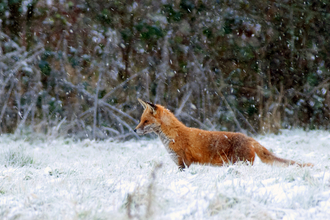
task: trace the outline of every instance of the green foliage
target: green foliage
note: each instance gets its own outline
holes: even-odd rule
[[[207,38],[212,39],[213,35],[212,33],[212,29],[208,28],[207,28],[205,29],[204,29],[203,33]]]
[[[23,1],[21,0],[8,0],[8,3],[9,5],[21,3]]]
[[[227,19],[226,18],[225,23],[223,29],[224,30],[224,34],[231,34],[233,32],[232,27],[235,22],[235,20],[231,18]]]
[[[121,30],[121,36],[124,41],[127,42],[133,37],[133,33],[131,29],[128,27],[124,28],[126,29]]]
[[[181,20],[181,16],[182,16],[180,11],[177,11],[173,9],[172,5],[166,4],[165,4],[162,11],[165,15],[169,23],[170,22],[177,22]]]
[[[6,6],[5,2],[0,2],[0,17],[2,18],[3,17],[5,12],[7,8],[7,4]]]
[[[163,32],[161,28],[154,25],[148,25],[148,24],[143,22],[139,22],[136,26],[137,31],[140,33],[140,36],[142,40],[147,41],[153,40],[157,40],[162,37],[163,37]]]
[[[311,86],[317,86],[319,84],[319,80],[316,74],[314,73],[310,73],[309,75],[308,73],[307,80],[308,84]]]
[[[48,76],[50,75],[51,69],[51,68],[48,62],[44,60],[40,60],[39,65],[38,65],[42,73]]]
[[[98,20],[102,23],[106,25],[108,25],[112,24],[112,18],[111,20],[112,14],[111,16],[111,11],[105,8],[104,8],[101,13],[97,15]]]

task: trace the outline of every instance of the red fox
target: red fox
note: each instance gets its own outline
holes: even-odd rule
[[[310,163],[305,163],[301,164],[292,160],[284,159],[278,157],[269,151],[255,140],[241,133],[214,131],[209,131],[187,127],[174,116],[169,110],[162,106],[147,102],[138,99],[144,109],[140,122],[134,130],[137,134],[142,135],[153,132],[157,134],[174,162],[182,170],[194,163],[218,166],[239,161],[244,161],[253,164],[256,153],[261,161],[268,164],[273,164],[281,166],[287,166],[295,164],[299,166],[314,166]]]

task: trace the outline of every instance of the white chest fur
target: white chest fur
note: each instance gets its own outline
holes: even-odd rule
[[[174,142],[174,140],[169,138],[161,131],[157,132],[156,132],[164,146],[165,146],[165,148],[169,154],[172,160],[178,165],[179,165],[178,162],[178,156],[176,152],[170,148],[170,143],[173,142]]]

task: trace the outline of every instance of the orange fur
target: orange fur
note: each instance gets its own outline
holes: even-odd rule
[[[135,130],[139,135],[154,132],[159,136],[173,160],[181,170],[189,166],[193,163],[205,164],[219,166],[230,163],[234,163],[238,161],[247,161],[253,164],[255,157],[256,153],[261,161],[267,164],[285,166],[296,164],[299,166],[313,166],[313,163],[301,164],[294,161],[280,158],[269,151],[255,140],[241,133],[214,131],[209,131],[187,127],[181,122],[167,109],[160,105],[155,105],[138,99],[144,108],[140,123],[137,126]]]

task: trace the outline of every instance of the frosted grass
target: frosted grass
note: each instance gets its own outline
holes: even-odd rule
[[[179,172],[159,140],[150,140],[130,141],[122,143],[107,141],[94,142],[88,140],[77,142],[67,139],[46,140],[39,136],[22,139],[4,135],[0,136],[0,219],[287,219],[327,219],[330,215],[330,133],[326,131],[315,131],[305,132],[301,130],[285,131],[280,135],[257,136],[257,140],[280,156],[303,162],[311,162],[315,164],[315,168],[301,168],[294,166],[286,168],[268,166],[257,160],[254,166],[236,164],[223,167],[214,167],[193,165],[184,172]]]

